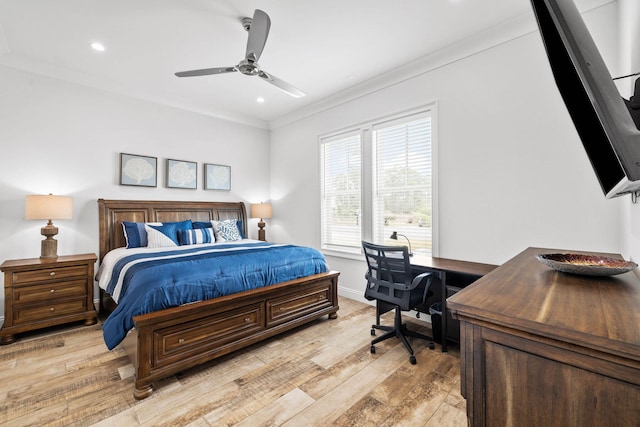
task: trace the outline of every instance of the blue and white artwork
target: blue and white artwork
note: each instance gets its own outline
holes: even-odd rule
[[[167,159],[167,168],[166,172],[167,178],[167,187],[170,188],[197,189],[197,163],[179,160]]]
[[[123,185],[155,187],[157,186],[157,158],[153,157],[122,153],[121,152],[120,161],[120,184]]]
[[[205,174],[205,181],[204,188],[208,190],[220,190],[231,191],[231,167],[229,166],[212,164],[204,164]]]

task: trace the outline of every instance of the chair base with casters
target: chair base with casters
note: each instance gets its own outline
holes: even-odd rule
[[[366,275],[367,283],[365,298],[376,301],[376,310],[377,324],[372,325],[371,333],[374,337],[376,329],[383,330],[385,334],[372,340],[370,349],[371,353],[375,353],[375,344],[393,337],[399,338],[409,352],[411,364],[416,364],[416,359],[412,348],[406,337],[420,338],[429,341],[428,345],[431,350],[435,348],[432,337],[409,330],[402,321],[401,312],[408,311],[425,302],[432,293],[429,288],[432,280],[432,273],[426,272],[413,278],[407,248],[403,246],[385,246],[362,242],[368,268]],[[394,326],[386,326],[380,325],[380,313],[395,309]]]
[[[376,335],[376,329],[388,332],[383,335],[372,340],[370,350],[371,354],[375,354],[375,344],[391,338],[396,337],[400,339],[410,354],[410,364],[417,364],[413,349],[407,339],[407,337],[417,338],[429,341],[428,346],[430,349],[434,349],[435,345],[432,337],[410,330],[407,327],[402,321],[401,309],[396,305],[394,317],[394,326],[388,326],[377,324],[372,325],[371,332],[372,337]]]

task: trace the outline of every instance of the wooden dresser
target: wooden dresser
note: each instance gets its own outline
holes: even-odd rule
[[[467,412],[471,426],[640,426],[640,281],[635,271],[615,276],[599,278],[558,273],[535,260],[536,254],[576,252],[536,248],[529,248],[506,263],[448,299],[448,309],[461,321],[461,393],[467,400]],[[598,254],[619,259],[620,255]]]
[[[5,316],[3,326],[0,330],[0,345],[9,344],[15,341],[15,334],[69,322],[84,320],[86,325],[97,323],[97,315],[93,301],[94,264],[97,258],[95,254],[84,254],[82,255],[61,256],[55,259],[42,260],[38,258],[5,261],[0,267],[4,275]]]

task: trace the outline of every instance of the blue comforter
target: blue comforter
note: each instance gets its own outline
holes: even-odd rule
[[[104,322],[103,329],[104,339],[108,348],[112,349],[119,344],[134,325],[133,320],[134,316],[184,304],[218,297],[287,281],[327,271],[328,267],[322,254],[315,249],[290,245],[275,245],[255,242],[251,243],[212,245],[209,251],[201,246],[186,250],[169,250],[161,252],[138,253],[120,258],[114,265],[109,282],[104,289],[113,296],[116,283],[121,282],[117,307]]]

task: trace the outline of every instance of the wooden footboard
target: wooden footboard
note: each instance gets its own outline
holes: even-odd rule
[[[337,294],[338,272],[329,272],[271,286],[134,317],[136,327],[121,344],[134,364],[136,377],[134,395],[135,399],[144,399],[153,392],[152,382],[214,359],[327,315],[331,318],[336,318],[339,307]]]

